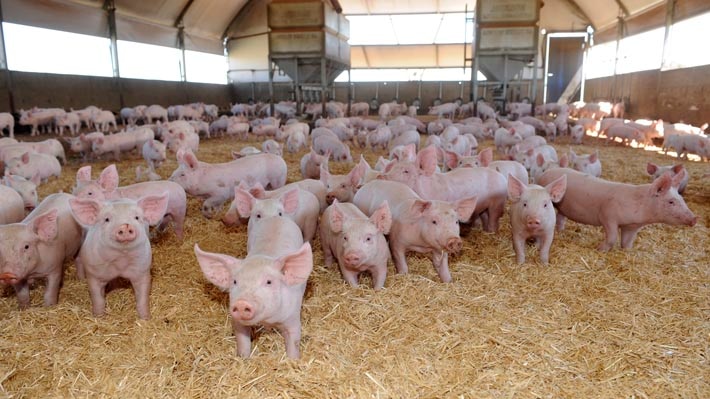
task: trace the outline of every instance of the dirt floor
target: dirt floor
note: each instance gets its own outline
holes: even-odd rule
[[[700,219],[695,227],[652,225],[642,229],[632,249],[599,253],[595,248],[603,237],[602,228],[568,222],[566,230],[556,234],[548,267],[539,263],[534,248],[528,248],[526,265],[516,265],[510,234],[509,220],[506,214],[496,235],[473,229],[464,236],[464,251],[450,261],[453,283],[441,284],[428,258],[409,254],[410,274],[397,276],[391,263],[384,291],[374,293],[368,278],[356,290],[345,284],[336,268],[324,268],[321,247],[316,239],[314,264],[303,306],[302,358],[297,361],[286,359],[283,339],[275,330],[256,330],[252,358],[237,358],[227,307],[228,297],[204,279],[192,250],[196,241],[204,250],[246,256],[246,227],[225,228],[219,220],[207,220],[200,214],[200,201],[190,197],[185,239],[179,243],[170,228],[153,242],[151,321],[138,320],[133,293],[128,284],[120,283],[107,295],[107,315],[99,319],[92,317],[87,282],[77,279],[73,263],[68,265],[58,306],[42,307],[42,283],[32,289],[32,309],[19,312],[13,290],[5,289],[0,297],[0,397],[72,397],[407,398],[671,398],[710,398],[710,253],[710,186],[709,163],[685,162],[691,178],[684,198]],[[604,178],[636,184],[648,183],[645,163],[670,164],[677,160],[655,152],[621,146],[587,137],[584,145],[573,146],[578,155],[600,149]],[[197,158],[209,162],[227,162],[231,150],[247,145],[228,138],[202,140]],[[59,190],[70,192],[81,160],[72,158],[60,178],[40,187],[40,198]],[[135,155],[117,165],[123,186],[135,182],[135,167],[145,163]],[[289,167],[289,183],[300,179],[299,161],[303,153],[284,155]],[[166,179],[177,166],[174,155],[158,172]],[[331,163],[331,173],[345,173],[355,165]],[[554,145],[560,153],[570,149],[569,139],[561,138]],[[93,163],[95,177],[110,161]],[[365,156],[372,166],[379,154],[367,151]],[[355,149],[352,156],[358,160],[361,149]]]

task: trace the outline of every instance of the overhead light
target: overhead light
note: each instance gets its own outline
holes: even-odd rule
[[[591,35],[592,34],[594,33],[594,28],[590,25],[588,25],[586,29],[586,32]]]
[[[542,29],[541,29],[540,33],[543,35],[545,35],[547,32],[545,28],[544,28]]]

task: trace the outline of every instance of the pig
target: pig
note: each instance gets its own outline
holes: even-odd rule
[[[65,138],[65,140],[69,145],[71,152],[77,153],[81,155],[84,162],[87,162],[92,155],[92,143],[94,139],[105,136],[100,132],[94,132],[85,134],[83,133],[77,137]]]
[[[38,175],[42,182],[46,182],[50,176],[54,176],[59,177],[61,173],[61,166],[59,162],[54,156],[38,153],[25,152],[21,157],[10,159],[7,163],[5,169],[7,173],[21,176],[27,179],[31,179],[34,175]]]
[[[97,157],[107,153],[112,153],[116,161],[120,161],[120,152],[127,152],[142,148],[145,141],[153,139],[153,132],[149,128],[138,133],[135,131],[125,132],[121,132],[102,137],[98,137],[92,141],[92,154]]]
[[[117,130],[117,126],[114,114],[110,111],[106,110],[102,110],[97,113],[93,114],[91,119],[94,126],[96,126],[98,130],[105,133],[109,131],[109,127],[112,126],[114,131]]]
[[[334,161],[339,162],[352,162],[352,158],[349,147],[338,139],[335,139],[329,136],[325,135],[314,138],[312,142],[313,148],[318,154],[323,155],[327,153],[330,153]]]
[[[87,230],[85,239],[76,260],[80,261],[87,279],[92,305],[92,312],[95,317],[102,317],[105,313],[106,285],[116,278],[121,277],[129,280],[135,293],[137,314],[140,318],[146,320],[150,319],[150,310],[149,297],[151,286],[151,276],[152,250],[147,234],[149,225],[155,225],[163,218],[168,202],[168,192],[158,196],[149,195],[136,200],[125,198],[112,201],[101,202],[95,199],[75,198],[69,200],[72,214],[78,223]]]
[[[16,293],[20,310],[30,307],[30,291],[29,280],[47,279],[44,295],[44,306],[51,306],[57,303],[64,272],[63,264],[67,261],[74,258],[82,244],[82,230],[72,216],[69,203],[72,195],[61,193],[56,193],[48,196],[26,217],[20,222],[0,226],[0,283],[12,285]]]
[[[330,174],[326,169],[322,167],[320,175],[320,181],[326,186],[326,202],[331,205],[336,198],[340,202],[351,202],[354,195],[361,183],[366,171],[366,169],[362,163],[358,163],[347,175],[338,175]]]
[[[569,112],[562,112],[557,115],[553,121],[553,123],[555,126],[559,135],[566,135],[569,129],[568,119],[569,119]]]
[[[514,102],[507,102],[506,105],[506,111],[512,115],[513,119],[518,119],[522,116],[530,116],[532,113],[532,104],[528,103]]]
[[[77,134],[81,126],[81,121],[79,115],[74,112],[69,112],[55,117],[55,124],[59,131],[59,136],[63,136],[64,127],[67,127],[71,135],[74,136]]]
[[[585,130],[583,126],[579,125],[574,125],[570,130],[570,134],[572,141],[573,144],[582,144],[582,141],[585,135]]]
[[[356,103],[352,103],[350,107],[350,115],[353,116],[357,116],[359,115],[364,116],[368,116],[369,114],[370,107],[369,103],[365,102],[358,102]]]
[[[379,148],[386,150],[392,138],[392,132],[390,126],[382,125],[377,127],[374,131],[367,133],[367,145],[370,146],[373,151]]]
[[[536,147],[527,149],[526,151],[522,151],[518,152],[515,156],[516,161],[520,162],[527,169],[525,170],[530,170],[535,163],[537,158],[538,154],[542,154],[545,160],[553,161],[557,162],[559,159],[557,155],[556,151],[553,146],[547,145],[543,145]]]
[[[523,138],[513,129],[509,130],[504,128],[498,128],[494,134],[494,141],[496,149],[501,153],[507,153],[510,147],[522,142]]]
[[[673,177],[671,173],[666,173],[650,184],[636,185],[613,182],[594,177],[568,168],[553,168],[543,173],[538,180],[540,185],[547,185],[563,175],[567,175],[567,189],[563,198],[557,205],[558,212],[557,229],[563,228],[565,217],[582,224],[603,226],[605,233],[605,240],[597,246],[600,251],[607,251],[613,248],[616,243],[621,229],[621,247],[625,249],[631,248],[639,230],[647,224],[658,223],[693,226],[699,220],[689,209],[677,190],[687,172],[683,171]]]
[[[38,205],[39,201],[38,200],[37,187],[40,183],[40,178],[39,174],[35,174],[29,180],[19,175],[7,174],[2,180],[5,185],[15,190],[20,196],[24,204],[24,208],[30,211],[34,209]]]
[[[194,153],[199,150],[199,135],[193,131],[181,131],[172,136],[166,136],[168,137],[164,142],[167,148],[171,151],[177,153],[177,151],[181,149],[186,150],[188,149]]]
[[[239,357],[248,358],[251,354],[251,343],[252,327],[261,325],[276,328],[284,338],[287,357],[297,360],[300,356],[301,321],[300,316],[303,299],[308,279],[313,269],[313,255],[310,243],[302,243],[298,228],[292,221],[282,218],[268,218],[255,229],[250,237],[262,245],[249,245],[247,258],[239,259],[228,255],[203,251],[196,243],[193,250],[206,279],[223,291],[229,291],[229,310],[232,320],[233,333],[236,337],[236,352]]]
[[[670,166],[660,166],[653,163],[649,162],[646,170],[652,181],[658,179],[662,175],[669,171],[671,171],[674,176],[679,174],[684,168],[683,164],[678,164]],[[678,188],[678,193],[682,195],[683,194],[688,183],[689,178],[689,174],[687,172],[684,179],[682,179]]]
[[[415,149],[415,152],[419,150],[420,142],[420,136],[418,132],[412,128],[412,130],[407,130],[403,132],[398,136],[392,139],[389,143],[389,148],[392,149],[398,146],[403,146],[414,145]]]
[[[261,199],[256,199],[247,191],[239,187],[235,187],[235,195],[233,203],[229,210],[236,208],[238,215],[242,218],[249,218],[248,232],[252,230],[253,224],[270,217],[287,217],[296,223],[302,233],[303,241],[312,242],[316,232],[320,205],[317,198],[311,192],[295,187],[287,191]]]
[[[417,152],[415,144],[412,143],[407,145],[399,145],[394,147],[390,150],[389,159],[399,161],[415,161]],[[431,136],[434,137],[439,137],[437,136]]]
[[[159,105],[154,104],[149,106],[144,110],[143,115],[146,120],[147,124],[151,124],[155,122],[153,121],[159,120],[163,122],[168,122],[168,116],[167,109]]]
[[[7,176],[3,179],[6,183],[0,186],[0,225],[15,223],[20,222],[25,216],[25,203],[21,195],[6,182],[12,178]]]
[[[157,140],[146,140],[142,147],[142,154],[144,159],[148,164],[150,170],[154,172],[156,168],[158,168],[166,158],[166,146],[161,142]]]
[[[679,135],[678,134],[671,136],[676,138],[677,145],[676,146],[679,158],[683,159],[683,158],[687,159],[688,153],[692,153],[697,155],[705,161],[710,160],[710,138],[704,135],[692,134],[685,134]]]
[[[211,164],[198,161],[197,157],[190,151],[179,150],[177,154],[178,166],[169,179],[183,187],[188,194],[205,199],[202,209],[203,215],[208,218],[213,216],[222,206],[227,201],[233,199],[234,187],[241,181],[250,178],[262,184],[262,186],[274,189],[282,187],[286,181],[287,167],[283,158],[272,154],[257,154],[225,163]]]
[[[478,101],[476,107],[478,117],[485,121],[486,120],[491,119],[495,120],[497,115],[493,108],[489,105],[482,101]]]
[[[586,155],[577,155],[574,151],[570,150],[569,153],[569,161],[572,169],[579,171],[583,173],[589,174],[595,177],[600,177],[602,168],[598,150],[595,153]]]
[[[627,124],[618,124],[610,127],[606,132],[607,138],[606,143],[607,145],[610,141],[614,141],[617,137],[621,139],[623,144],[630,144],[631,141],[636,141],[638,144],[645,143],[645,137],[643,131],[634,126]]]
[[[439,119],[445,116],[448,118],[453,119],[459,106],[455,103],[445,103],[437,106],[433,106],[429,108],[428,113],[430,115],[437,115]]]
[[[559,161],[550,160],[546,159],[542,153],[538,153],[536,159],[535,163],[530,169],[530,178],[533,184],[537,184],[540,177],[543,173],[549,169],[553,168],[564,167],[569,167],[569,161],[566,153],[559,157]],[[521,181],[525,181],[522,178]]]
[[[523,165],[518,162],[509,160],[492,161],[493,154],[491,148],[487,148],[477,155],[469,157],[460,157],[455,154],[447,153],[447,162],[450,162],[449,167],[453,169],[455,167],[485,167],[494,170],[507,177],[510,174],[524,182],[528,180],[528,174]]]
[[[459,235],[459,222],[467,222],[476,207],[476,197],[463,198],[453,203],[435,200],[424,200],[404,184],[391,181],[375,180],[365,184],[356,194],[352,203],[366,215],[373,216],[383,203],[387,202],[391,210],[392,222],[389,234],[390,251],[398,274],[406,274],[408,270],[405,254],[408,251],[430,254],[434,268],[442,282],[452,282],[448,264],[448,253],[461,251],[462,241]]]
[[[0,115],[0,136],[4,136],[4,130],[7,129],[9,137],[14,139],[14,128],[15,122],[14,118],[12,114],[7,112],[2,112]]]
[[[99,200],[117,200],[123,198],[137,200],[142,197],[150,195],[156,196],[164,193],[168,193],[168,202],[158,230],[163,230],[172,219],[174,223],[175,233],[178,239],[182,241],[184,222],[186,213],[187,203],[185,190],[177,183],[163,180],[137,183],[119,187],[119,176],[115,164],[111,164],[103,170],[97,180],[91,180],[91,166],[83,166],[77,172],[76,185],[72,193],[79,198],[87,198]]]
[[[540,261],[544,264],[549,264],[549,252],[553,239],[556,215],[553,204],[558,202],[563,198],[566,188],[566,175],[561,176],[544,187],[535,184],[529,185],[520,181],[514,175],[508,175],[508,196],[511,200],[510,219],[513,245],[517,261],[520,265],[525,262],[525,244],[528,239],[534,239],[539,250]]]
[[[262,152],[267,153],[273,154],[278,156],[282,156],[283,154],[282,147],[283,146],[274,140],[270,139],[263,142],[261,148],[262,146]]]
[[[422,198],[428,200],[439,200],[453,202],[464,198],[477,197],[474,218],[481,217],[485,232],[498,232],[499,220],[503,214],[507,197],[506,177],[495,171],[487,168],[460,168],[444,173],[435,173],[437,160],[435,147],[428,147],[418,153],[416,162],[398,162],[389,164],[379,179],[398,181],[404,183]]]
[[[311,147],[311,151],[303,156],[300,161],[300,168],[303,179],[320,179],[321,164],[327,170],[329,170],[328,163],[330,154],[329,152],[324,155],[320,155]]]
[[[288,152],[293,153],[297,152],[306,147],[306,135],[301,131],[296,130],[289,133],[286,142],[286,147]]]
[[[319,213],[322,213],[326,209],[328,205],[326,201],[326,190],[325,186],[321,181],[313,179],[304,179],[291,183],[287,184],[278,189],[266,191],[260,183],[256,182],[240,182],[239,188],[240,187],[248,191],[254,197],[258,199],[272,198],[277,197],[294,188],[298,188],[309,192],[315,196],[318,201],[320,209]]]
[[[388,244],[385,238],[385,234],[389,234],[392,222],[392,218],[387,201],[383,202],[373,213],[370,219],[353,204],[347,203],[340,204],[336,199],[323,213],[320,226],[320,237],[325,266],[330,267],[334,259],[338,263],[343,279],[354,287],[358,287],[358,278],[361,273],[368,272],[372,275],[373,290],[379,290],[384,287],[387,271],[387,265],[390,255]]]
[[[149,167],[145,168],[140,165],[136,167],[136,181],[139,182],[148,180],[149,181],[155,181],[162,180],[162,177]]]

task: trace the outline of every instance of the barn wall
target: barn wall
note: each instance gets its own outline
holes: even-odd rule
[[[674,122],[683,121],[697,125],[710,121],[710,65],[664,71],[652,70],[602,78],[586,80],[585,101],[604,99],[628,98],[628,105],[627,112],[631,117],[638,118],[647,117],[660,118]]]
[[[205,84],[133,79],[120,79],[119,83],[114,78],[70,75],[35,73],[11,71],[12,86],[16,110],[36,106],[43,107],[82,108],[89,105],[94,105],[117,112],[121,107],[120,93],[122,93],[125,107],[141,104],[160,104],[164,106],[200,101],[215,104],[222,108],[227,108],[232,98],[232,89],[227,85]],[[0,94],[0,110],[10,110],[9,96]],[[8,88],[6,76],[3,72],[0,76],[0,90],[6,94]]]

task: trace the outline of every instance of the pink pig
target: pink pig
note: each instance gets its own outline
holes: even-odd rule
[[[567,175],[567,189],[564,197],[558,204],[558,229],[564,226],[564,219],[568,218],[579,223],[604,227],[605,239],[597,248],[608,252],[616,243],[621,228],[621,247],[626,249],[631,248],[638,232],[644,225],[657,223],[694,226],[698,219],[689,209],[677,190],[685,175],[685,170],[673,177],[669,172],[663,175],[650,184],[636,185],[608,181],[566,168],[554,168],[545,172],[538,180],[541,185],[546,185],[563,175]]]
[[[553,202],[558,203],[562,198],[566,188],[566,176],[562,175],[551,183],[544,187],[536,185],[527,185],[519,180],[514,176],[508,175],[508,195],[512,202],[510,209],[510,216],[513,245],[518,263],[525,263],[525,241],[533,237],[539,249],[541,263],[548,264],[550,248],[553,240],[555,223],[555,213]]]
[[[0,226],[0,283],[12,285],[16,292],[20,309],[24,309],[30,306],[30,289],[28,279],[47,279],[44,297],[44,306],[56,305],[64,271],[63,264],[68,260],[73,259],[82,244],[82,230],[72,216],[69,204],[71,195],[62,193],[48,195],[22,222]]]
[[[61,166],[58,160],[53,156],[40,153],[26,152],[21,157],[11,159],[7,162],[6,169],[6,173],[22,176],[27,179],[31,179],[34,175],[38,175],[41,181],[45,182],[50,177],[54,176],[59,177],[61,173]]]
[[[434,267],[442,282],[451,282],[451,277],[448,265],[448,252],[459,252],[463,245],[459,233],[459,222],[467,222],[476,207],[476,197],[461,199],[452,203],[434,200],[423,200],[417,194],[404,184],[391,181],[375,180],[366,184],[356,193],[353,202],[364,214],[372,216],[385,200],[391,209],[392,221],[389,236],[390,250],[398,273],[405,274],[408,270],[405,254],[408,251],[430,254]]]
[[[14,189],[21,197],[24,203],[25,209],[32,211],[39,203],[38,199],[37,188],[40,182],[39,175],[36,174],[29,179],[17,175],[7,174],[2,180],[4,184]]]
[[[111,164],[102,171],[98,180],[91,180],[91,166],[84,166],[77,171],[76,184],[73,194],[79,198],[86,198],[95,199],[100,201],[127,198],[137,200],[145,196],[151,195],[155,196],[167,192],[168,196],[167,206],[158,229],[163,230],[172,219],[174,223],[175,233],[178,239],[182,241],[184,223],[186,214],[187,202],[185,190],[176,183],[164,180],[144,182],[118,187],[119,177],[115,164]]]
[[[498,231],[499,221],[504,212],[507,195],[506,177],[491,169],[485,168],[459,168],[446,173],[435,173],[437,161],[436,148],[431,146],[421,151],[417,156],[416,162],[394,162],[388,165],[380,179],[398,181],[406,184],[423,199],[427,199],[454,202],[465,198],[476,197],[477,199],[474,216],[482,218],[484,229],[489,232]]]
[[[580,172],[589,174],[595,177],[600,177],[602,168],[601,163],[599,156],[598,149],[594,154],[581,155],[577,155],[574,151],[570,150],[569,155],[569,160],[571,168]]]
[[[0,184],[0,225],[20,222],[25,216],[25,204],[21,195],[14,189],[4,184]],[[6,182],[13,177],[7,176],[3,179]]]
[[[354,195],[361,183],[364,176],[367,171],[363,163],[359,163],[346,175],[337,175],[331,174],[324,168],[321,169],[320,180],[325,186],[327,191],[326,198],[327,203],[331,205],[336,198],[340,202],[351,202]]]
[[[340,204],[336,199],[326,210],[323,214],[320,226],[320,237],[324,255],[325,266],[329,267],[335,258],[339,266],[343,278],[353,287],[358,287],[358,275],[366,271],[371,273],[374,290],[379,290],[384,287],[387,271],[387,263],[390,258],[389,247],[384,235],[389,234],[392,222],[392,218],[387,202],[383,202],[377,210],[369,218],[353,204],[347,203]]]
[[[313,139],[312,144],[313,148],[318,154],[323,155],[329,152],[335,162],[352,162],[352,157],[348,145],[344,143],[337,138],[334,138],[328,135],[322,135]]]
[[[146,196],[138,200],[124,199],[103,202],[92,199],[73,198],[69,201],[74,218],[84,227],[88,229],[84,243],[81,247],[77,260],[82,266],[86,274],[92,305],[92,312],[95,317],[103,316],[105,312],[105,288],[108,283],[118,277],[126,278],[131,282],[136,298],[136,307],[139,317],[146,320],[150,318],[149,296],[151,287],[151,276],[150,271],[152,260],[151,246],[147,236],[148,226],[156,224],[162,219],[168,203],[168,192],[160,196]]]
[[[251,338],[252,328],[259,325],[276,328],[284,338],[287,356],[293,359],[300,358],[299,346],[301,335],[301,309],[308,278],[313,268],[313,255],[310,243],[302,243],[298,227],[288,218],[268,218],[250,233],[249,239],[254,241],[249,245],[247,258],[240,259],[223,254],[202,251],[196,243],[194,249],[196,257],[205,276],[210,282],[222,290],[229,292],[229,309],[232,319],[233,332],[236,337],[237,356],[247,358],[251,356]]]
[[[662,175],[669,171],[672,171],[673,175],[679,174],[684,168],[683,164],[678,164],[670,166],[660,166],[649,162],[647,165],[647,172],[651,177],[653,181],[658,178]],[[678,193],[682,195],[684,191],[687,186],[689,178],[689,174],[687,172],[684,179],[681,182],[678,188]]]
[[[311,151],[303,156],[300,161],[300,168],[303,179],[319,179],[320,175],[321,165],[324,165],[325,169],[329,171],[328,164],[330,153],[328,152],[324,155],[320,155],[311,147]]]

